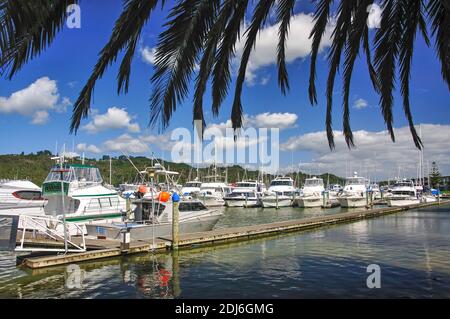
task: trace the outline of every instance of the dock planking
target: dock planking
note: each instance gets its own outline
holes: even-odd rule
[[[283,221],[271,223],[220,229],[199,233],[181,234],[179,240],[179,249],[187,249],[201,245],[214,245],[234,241],[243,241],[255,238],[272,236],[290,232],[300,231],[356,221],[364,219],[373,218],[389,214],[394,214],[412,209],[450,203],[450,200],[443,200],[439,203],[425,203],[401,207],[376,208],[367,210],[360,210],[324,216],[295,220]],[[131,241],[129,249],[125,250],[121,250],[119,241],[89,238],[85,241],[89,250],[81,253],[72,253],[64,255],[42,256],[26,258],[22,258],[22,265],[34,269],[87,261],[124,255],[142,253],[152,251],[157,252],[166,251],[171,248],[172,238],[157,238],[154,242],[150,240],[142,241]]]

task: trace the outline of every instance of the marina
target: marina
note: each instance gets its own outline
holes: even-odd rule
[[[222,229],[199,233],[192,233],[181,235],[177,244],[178,248],[189,248],[193,246],[218,244],[231,241],[247,240],[260,237],[276,235],[290,232],[322,227],[336,224],[352,222],[363,219],[377,217],[389,214],[397,213],[411,209],[436,205],[436,203],[425,203],[402,207],[361,210],[352,212],[338,213],[327,216],[285,221],[273,223]],[[120,249],[121,244],[120,241],[107,241],[104,246],[101,239],[91,239],[90,245],[104,248],[81,253],[58,256],[35,257],[25,258],[20,262],[24,265],[31,268],[40,268],[76,262],[93,260],[126,254],[173,249],[173,242],[171,238],[158,237],[156,241],[141,240],[131,241],[129,245],[126,249]],[[443,201],[442,204],[450,203],[450,201]]]

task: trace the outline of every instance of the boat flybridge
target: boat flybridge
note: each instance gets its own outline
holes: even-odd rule
[[[224,195],[225,206],[232,207],[257,207],[261,205],[260,200],[262,195],[265,190],[265,185],[261,182],[253,180],[248,180],[246,181],[238,182],[231,192],[225,196]]]
[[[302,195],[297,199],[297,203],[299,207],[311,208],[312,207],[318,207],[322,206],[323,202],[323,192],[325,191],[323,179],[315,176],[314,177],[306,179],[303,187],[302,188]]]
[[[185,183],[185,184],[181,190],[182,194],[186,196],[191,196],[200,192],[201,188],[202,182],[198,180],[192,180],[194,181],[189,181]]]
[[[338,196],[338,200],[342,208],[343,207],[349,208],[364,207],[367,205],[367,182],[366,178],[358,176],[356,171],[352,177],[347,177],[345,186],[342,193]]]
[[[44,215],[44,207],[47,202],[42,196],[41,189],[40,187],[28,180],[0,180],[0,215]]]
[[[292,206],[295,196],[299,196],[297,190],[294,186],[294,182],[292,178],[288,176],[278,176],[272,180],[267,191],[263,195],[261,199],[262,205],[264,208],[283,207],[287,207]]]
[[[409,205],[416,204],[420,203],[420,199],[417,195],[416,189],[413,182],[410,180],[404,179],[402,180],[398,180],[394,185],[392,189],[391,195],[387,198],[387,202],[388,206],[404,206]]]
[[[76,223],[79,225],[94,224],[98,222],[113,221],[121,221],[126,208],[126,202],[123,198],[119,196],[118,192],[104,186],[102,177],[98,168],[90,165],[65,163],[63,160],[59,163],[52,167],[42,187],[43,197],[49,201],[44,208],[45,215],[61,219],[65,216],[65,221],[71,223]],[[69,228],[70,230],[78,228]]]

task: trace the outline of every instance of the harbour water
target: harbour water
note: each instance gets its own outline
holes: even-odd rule
[[[446,298],[450,297],[450,205],[429,207],[352,223],[274,237],[211,247],[201,247],[190,250],[182,250],[175,254],[145,254],[43,269],[33,271],[16,267],[14,253],[0,253],[0,297],[5,298],[315,298]],[[216,227],[226,227],[317,216],[321,214],[330,214],[340,211],[290,208],[280,209],[227,209]],[[366,282],[368,276],[367,265],[377,264],[381,271],[381,288],[368,289]]]

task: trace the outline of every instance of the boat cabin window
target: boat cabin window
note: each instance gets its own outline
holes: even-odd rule
[[[230,194],[229,197],[243,197],[252,198],[256,197],[255,194],[256,193],[250,192],[234,192]]]
[[[40,191],[17,191],[13,193],[13,196],[19,199],[28,200],[43,200],[42,196]]]
[[[201,187],[201,183],[199,182],[189,182],[185,184],[184,187],[196,187],[200,188]]]
[[[395,189],[392,193],[395,195],[413,196],[414,198],[415,194],[413,191],[395,191]]]
[[[270,186],[293,186],[293,182],[290,180],[273,180],[270,184]]]
[[[237,186],[235,187],[248,188],[254,188],[256,187],[256,183],[250,183],[240,182],[236,184]]]
[[[307,179],[305,180],[305,184],[304,186],[310,187],[319,186],[323,186],[323,180],[321,179]]]
[[[351,177],[353,178],[348,178],[346,182],[346,185],[365,185],[365,179],[362,177]]]
[[[200,202],[195,201],[193,202],[182,202],[179,204],[179,208],[180,212],[185,211],[198,211],[207,210],[207,208]]]
[[[413,183],[412,182],[408,182],[404,181],[405,182],[398,182],[393,186],[396,187],[413,187]]]

